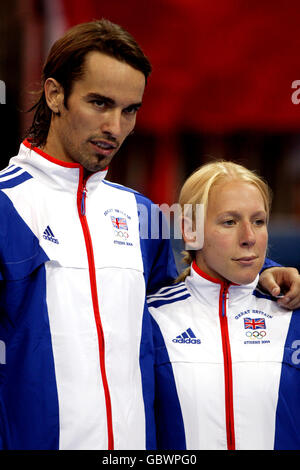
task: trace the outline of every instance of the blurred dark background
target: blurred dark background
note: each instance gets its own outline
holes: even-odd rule
[[[250,0],[215,0],[108,0],[1,0],[0,5],[1,46],[0,51],[0,78],[6,85],[6,104],[0,104],[1,130],[1,169],[6,166],[10,157],[16,154],[32,118],[26,111],[34,102],[34,91],[38,90],[42,65],[52,43],[67,29],[74,24],[104,17],[123,26],[136,38],[153,65],[153,72],[148,84],[134,135],[129,137],[110,167],[108,178],[142,192],[159,204],[176,202],[180,186],[186,177],[201,164],[214,158],[231,159],[257,171],[266,178],[274,193],[272,217],[270,225],[270,243],[269,256],[280,263],[300,269],[300,105],[300,32],[300,0]],[[177,256],[182,246],[175,239],[174,248]],[[299,79],[299,94],[295,83]]]

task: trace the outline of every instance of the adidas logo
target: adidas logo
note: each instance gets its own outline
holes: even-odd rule
[[[175,343],[194,344],[200,344],[201,342],[201,340],[196,338],[196,337],[191,328],[188,328],[186,331],[172,340]]]
[[[50,227],[48,225],[43,234],[43,238],[57,244],[59,244],[59,242],[55,237]]]

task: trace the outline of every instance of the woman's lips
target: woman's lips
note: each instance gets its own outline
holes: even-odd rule
[[[251,257],[247,257],[235,258],[234,261],[235,261],[242,265],[247,266],[251,266],[258,257],[256,256],[249,256]]]

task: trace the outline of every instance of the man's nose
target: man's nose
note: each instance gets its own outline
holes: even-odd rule
[[[110,135],[115,137],[119,137],[121,133],[121,119],[122,115],[120,110],[116,108],[108,110],[104,117],[104,119],[101,126],[101,131],[105,134],[110,134]]]

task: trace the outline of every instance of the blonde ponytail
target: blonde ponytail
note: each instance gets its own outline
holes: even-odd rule
[[[181,254],[183,255],[182,262],[189,266],[181,272],[175,281],[175,283],[181,282],[185,281],[186,277],[190,275],[191,267],[191,265],[193,261],[195,258],[195,252],[185,251],[184,250]]]

